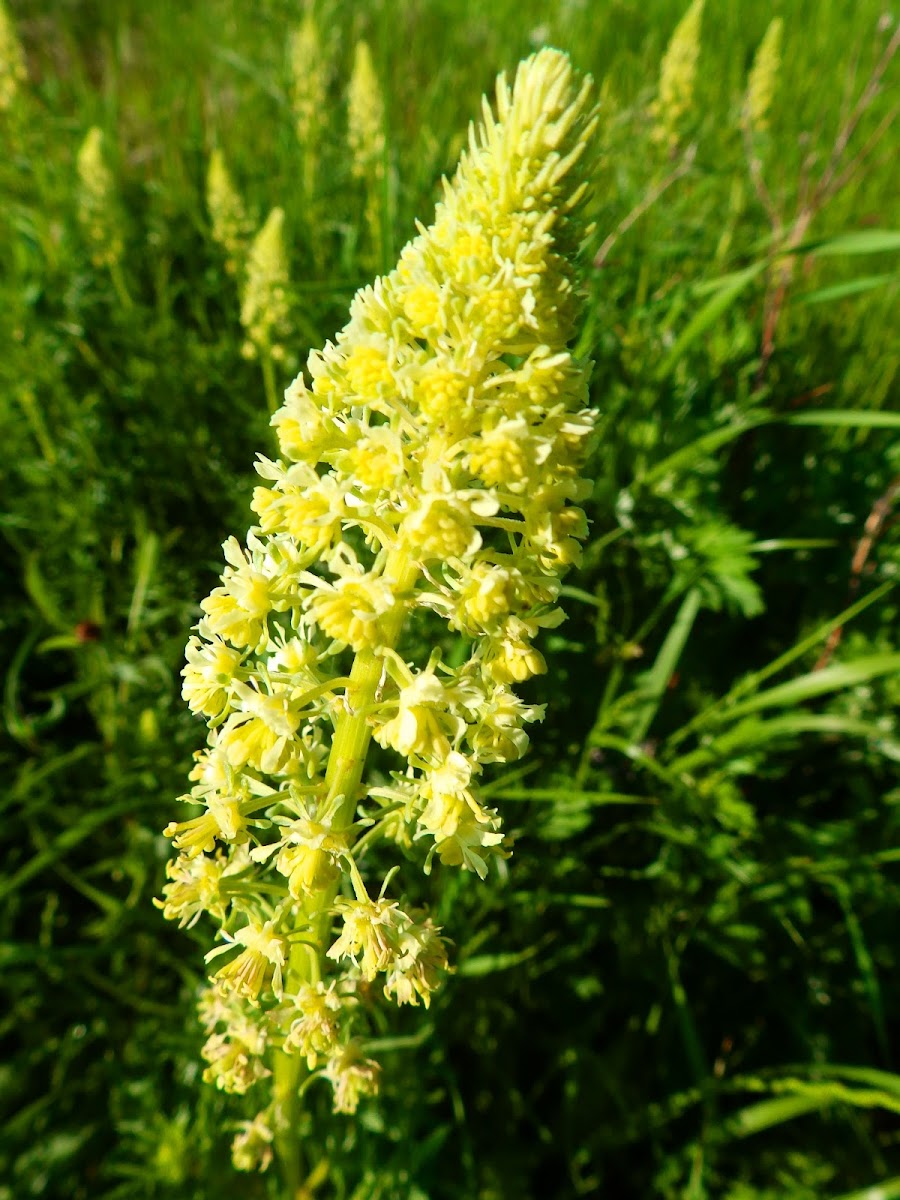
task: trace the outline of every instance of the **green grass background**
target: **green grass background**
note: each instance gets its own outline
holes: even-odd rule
[[[385,1199],[622,1197],[881,1200],[900,1195],[897,936],[898,890],[898,524],[889,517],[899,465],[897,399],[897,132],[891,126],[811,226],[764,371],[759,356],[778,243],[750,182],[738,118],[750,61],[773,13],[784,17],[784,57],[763,157],[770,192],[789,223],[808,176],[814,179],[893,29],[874,0],[707,1],[696,95],[683,137],[698,146],[692,168],[617,241],[601,271],[591,254],[674,167],[651,141],[649,115],[664,48],[684,8],[678,0],[536,3],[406,0],[316,5],[329,86],[311,195],[298,185],[302,156],[291,118],[287,39],[303,14],[298,2],[19,0],[9,6],[25,48],[30,82],[0,124],[0,555],[3,688],[0,1004],[0,1198],[280,1197],[278,1178],[234,1175],[227,1150],[236,1122],[259,1107],[202,1086],[194,1003],[208,934],[175,931],[154,908],[169,847],[162,835],[203,732],[178,696],[183,643],[220,568],[220,542],[247,529],[254,453],[272,450],[259,365],[242,358],[238,294],[210,233],[203,186],[210,150],[220,146],[258,226],[275,203],[286,209],[293,328],[279,386],[343,323],[353,290],[393,263],[418,218],[425,220],[492,78],[546,41],[567,50],[601,85],[603,106],[581,350],[596,359],[591,399],[601,413],[585,564],[567,578],[569,621],[544,641],[550,671],[528,693],[549,708],[521,771],[496,773],[491,787],[518,844],[508,870],[485,883],[441,868],[427,881],[405,866],[407,894],[433,904],[459,967],[429,1012],[383,1013],[384,1094],[353,1119],[334,1117],[313,1088],[303,1131],[310,1195]],[[386,103],[386,173],[374,232],[346,155],[345,87],[357,38],[370,40]],[[92,261],[77,221],[76,151],[90,126],[103,128],[118,188],[128,303]],[[895,62],[854,136],[846,162],[888,121],[898,79]],[[879,499],[885,512],[859,576],[850,561]],[[844,634],[826,667],[815,668],[832,629]]]

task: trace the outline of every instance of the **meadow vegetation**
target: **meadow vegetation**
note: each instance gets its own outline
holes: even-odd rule
[[[346,1116],[321,1084],[303,1092],[301,1196],[355,1200],[608,1196],[701,1200],[859,1200],[900,1196],[897,939],[900,728],[898,367],[897,24],[876,0],[609,3],[409,0],[172,4],[162,0],[9,1],[0,11],[0,154],[0,616],[4,845],[0,857],[1,1068],[0,1199],[286,1197],[279,1170],[235,1175],[230,1146],[260,1103],[203,1084],[197,1003],[211,931],[167,924],[151,901],[164,893],[168,824],[205,731],[180,696],[185,642],[221,569],[221,543],[251,525],[255,454],[277,455],[270,417],[312,350],[335,336],[356,290],[393,267],[420,219],[426,225],[496,74],[550,44],[595,78],[599,104],[576,355],[592,360],[589,536],[560,593],[569,618],[538,641],[548,668],[520,689],[528,705],[547,705],[522,764],[486,770],[484,795],[501,813],[515,852],[481,878],[436,861],[428,877],[411,861],[401,875],[406,903],[429,906],[454,967],[427,1010],[372,1005],[369,1047],[382,1064],[381,1091]],[[471,647],[423,617],[413,633],[458,666]],[[375,849],[368,870],[379,881],[397,857]]]

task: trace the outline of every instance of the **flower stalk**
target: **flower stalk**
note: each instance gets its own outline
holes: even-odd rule
[[[223,153],[218,147],[211,154],[206,177],[206,197],[213,239],[224,251],[226,272],[234,277],[243,267],[247,252],[247,246],[252,227],[242,197],[234,184]]]
[[[360,41],[355,45],[353,66],[347,93],[348,143],[353,177],[362,183],[365,190],[365,220],[371,244],[380,252],[383,241],[383,204],[385,188],[385,114],[383,98],[368,42]]]
[[[570,352],[578,311],[573,258],[583,236],[580,212],[586,189],[585,153],[595,128],[589,81],[578,82],[565,55],[546,49],[520,65],[512,88],[498,80],[496,117],[489,107],[430,226],[406,247],[395,270],[355,296],[348,325],[310,361],[272,417],[282,457],[256,465],[264,482],[251,502],[259,520],[242,547],[233,537],[223,546],[227,564],[188,646],[183,695],[209,725],[208,746],[198,754],[188,800],[200,814],[166,828],[177,850],[161,906],[167,916],[192,925],[204,911],[218,921],[221,942],[206,957],[216,965],[200,1008],[209,1035],[205,1079],[238,1094],[271,1080],[268,1103],[235,1142],[235,1165],[265,1169],[274,1152],[294,1193],[303,1174],[295,1134],[301,1094],[321,1078],[331,1085],[335,1111],[349,1113],[378,1087],[379,1068],[365,1050],[374,980],[394,1004],[427,1005],[449,969],[444,938],[427,915],[391,897],[395,867],[379,887],[364,876],[372,845],[422,846],[426,873],[436,861],[486,877],[492,860],[508,856],[499,813],[485,804],[478,783],[485,766],[519,759],[529,745],[525,724],[543,717],[543,708],[521,702],[513,686],[546,669],[533,640],[564,618],[556,603],[562,574],[578,559],[587,524],[577,502],[589,488],[578,473],[595,418],[587,406],[587,367]],[[440,618],[472,647],[468,661],[450,666],[437,646],[422,654],[407,633],[411,614]],[[367,781],[365,767],[373,740],[395,764],[388,781]]]
[[[106,158],[103,131],[95,126],[89,130],[78,151],[77,168],[79,181],[78,196],[78,218],[89,249],[93,265],[99,269],[108,268],[114,289],[123,308],[132,308],[132,301],[126,285],[122,267],[124,248],[123,220],[115,180]]]
[[[24,54],[14,22],[4,2],[0,0],[0,113],[5,113],[13,109],[20,90],[27,79],[27,73]]]
[[[305,210],[312,200],[314,179],[318,168],[321,116],[327,104],[329,66],[328,47],[324,43],[312,4],[308,5],[298,26],[293,32],[289,41],[289,52],[291,83],[291,104],[297,137],[301,153],[301,173],[300,182]]]
[[[651,133],[652,139],[674,156],[682,140],[683,127],[693,111],[701,41],[702,18],[705,0],[693,0],[674,31],[662,59],[657,96],[650,108],[654,123]]]

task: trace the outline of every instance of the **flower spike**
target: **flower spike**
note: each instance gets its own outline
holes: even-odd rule
[[[209,721],[209,740],[192,775],[200,816],[168,827],[180,851],[162,902],[165,915],[193,925],[205,903],[225,942],[206,957],[222,956],[204,1002],[210,1080],[239,1092],[274,1074],[274,1107],[239,1139],[238,1162],[267,1161],[269,1141],[289,1126],[305,1071],[317,1070],[333,1086],[335,1110],[348,1112],[377,1087],[379,1072],[359,1041],[376,977],[389,1001],[427,1006],[447,969],[446,943],[428,915],[386,895],[393,872],[375,900],[360,871],[363,852],[377,839],[420,851],[426,871],[434,860],[486,877],[493,859],[507,856],[500,813],[486,804],[478,786],[484,766],[518,759],[529,745],[525,725],[544,713],[515,696],[514,685],[547,668],[533,640],[564,618],[557,604],[560,576],[578,559],[587,524],[578,502],[590,488],[579,474],[595,419],[587,406],[587,366],[568,349],[580,317],[574,258],[582,238],[587,153],[595,127],[590,80],[579,81],[565,54],[547,48],[520,65],[511,87],[504,76],[438,206],[433,223],[405,246],[396,269],[356,294],[348,323],[292,383],[272,421],[281,448],[279,461],[261,460],[253,507],[260,521],[243,546],[229,538],[222,581],[207,600],[184,667],[184,699]],[[410,616],[422,612],[465,635],[472,647],[469,660],[453,667],[404,639]],[[366,784],[364,763],[372,738],[396,759],[392,783]]]

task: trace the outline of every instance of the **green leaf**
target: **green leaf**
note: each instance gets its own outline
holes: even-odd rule
[[[480,977],[513,968],[533,958],[539,953],[540,947],[536,945],[528,948],[523,951],[476,955],[460,961],[457,967],[457,975],[465,977]]]
[[[567,787],[551,788],[523,788],[506,788],[491,791],[490,798],[506,801],[533,801],[559,803],[563,801],[577,801],[587,806],[638,805],[656,804],[659,800],[649,797],[617,792],[584,791]]]
[[[851,889],[841,880],[834,880],[830,885],[835,893],[843,911],[846,926],[868,1002],[873,1024],[881,1053],[886,1060],[890,1057],[890,1053],[885,1016],[885,1008],[876,966],[866,941],[861,923],[853,906]]]
[[[880,254],[900,251],[900,230],[871,229],[852,231],[822,240],[805,243],[795,248],[792,252],[799,255],[811,254],[818,257],[841,255]]]
[[[900,274],[894,273],[888,273],[862,277],[852,280],[827,286],[797,295],[793,298],[794,302],[808,305],[833,301],[860,294],[891,283],[900,281]]]
[[[839,544],[836,539],[826,538],[772,538],[751,543],[748,547],[749,552],[754,554],[787,551],[807,550],[825,548],[831,548]]]
[[[731,718],[775,706],[787,707],[799,704],[814,697],[860,685],[881,676],[900,672],[900,653],[868,656],[849,663],[840,664],[815,671],[762,692],[728,709],[726,717]]]
[[[95,833],[102,825],[115,819],[124,819],[135,814],[135,806],[132,800],[111,805],[85,814],[77,824],[62,831],[47,848],[36,855],[10,876],[0,880],[0,901],[12,893],[29,879],[54,863],[65,854]]]
[[[668,746],[675,746],[691,733],[711,721],[718,719],[722,709],[732,705],[740,698],[748,693],[753,693],[765,680],[778,673],[826,639],[836,629],[841,628],[868,608],[886,597],[896,585],[891,581],[887,581],[867,595],[856,601],[834,617],[818,626],[815,630],[761,669],[746,676],[740,680],[724,695],[714,701],[668,738]]]
[[[730,308],[749,285],[767,267],[767,260],[762,260],[745,269],[725,277],[719,281],[721,286],[693,317],[679,336],[660,368],[657,377],[659,381],[665,380],[687,349],[697,340]]]
[[[900,1100],[900,1074],[876,1068],[829,1063],[812,1066],[792,1066],[780,1068],[797,1076],[806,1069],[819,1077],[832,1077],[866,1085],[869,1088],[892,1093]]]
[[[695,587],[687,593],[659,651],[652,667],[643,680],[644,689],[648,692],[648,698],[637,711],[632,730],[633,740],[637,743],[643,742],[657,712],[670,680],[673,675],[700,609],[702,598],[701,590]]]
[[[635,481],[635,485],[647,487],[668,475],[677,473],[689,467],[695,462],[707,458],[721,447],[737,439],[747,432],[776,419],[773,413],[763,410],[758,410],[748,413],[737,419],[730,425],[711,431],[671,454],[657,463]]]
[[[708,744],[670,763],[672,770],[681,774],[695,770],[698,766],[726,758],[738,750],[746,751],[758,747],[766,747],[777,740],[812,733],[824,735],[844,735],[876,740],[884,739],[887,750],[898,751],[900,747],[884,738],[883,731],[871,723],[835,714],[798,713],[775,718],[767,721],[752,717],[742,721],[734,728],[721,735]]]
[[[883,1109],[890,1112],[900,1112],[900,1099],[890,1091],[876,1087],[856,1088],[834,1079],[783,1077],[767,1078],[758,1075],[733,1079],[731,1086],[736,1089],[763,1090],[773,1093],[771,1098],[752,1104],[727,1118],[722,1127],[722,1132],[729,1136],[741,1138],[753,1135],[808,1113],[822,1111],[837,1105],[847,1105],[862,1109]],[[817,1076],[823,1074],[817,1068],[813,1068]]]
[[[728,1135],[738,1138],[748,1137],[812,1112],[818,1111],[823,1105],[818,1096],[783,1096],[758,1102],[743,1109],[729,1118],[724,1124],[723,1129]]]
[[[900,429],[900,413],[880,411],[834,410],[818,410],[791,414],[778,419],[782,422],[794,426],[850,427]]]
[[[48,624],[60,631],[67,630],[71,627],[71,622],[67,620],[44,578],[39,562],[37,552],[32,552],[25,560],[23,579],[26,590],[34,606]]]

